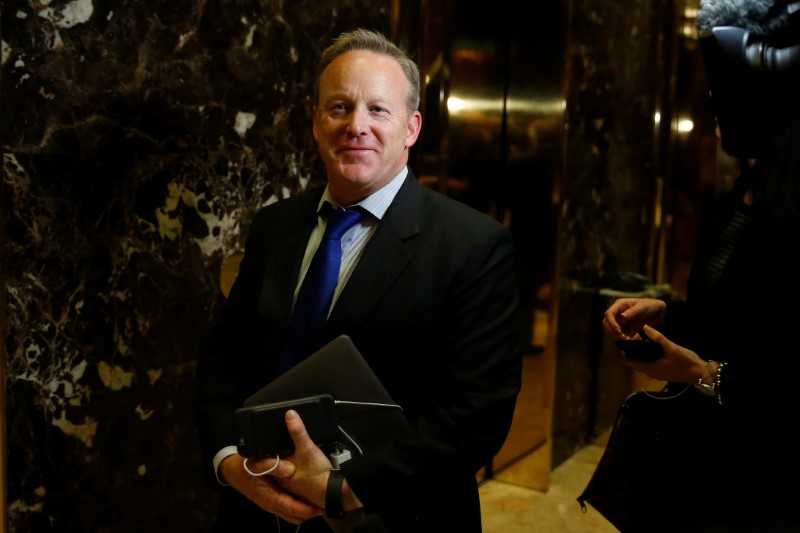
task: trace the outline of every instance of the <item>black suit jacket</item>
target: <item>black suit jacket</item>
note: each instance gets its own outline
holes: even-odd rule
[[[328,340],[345,333],[350,336],[394,399],[402,406],[411,425],[380,450],[369,450],[343,464],[344,475],[369,512],[377,513],[391,531],[481,531],[476,473],[498,451],[508,434],[521,379],[522,332],[517,311],[518,289],[512,240],[507,228],[486,215],[421,185],[410,172],[372,237],[332,311],[327,326]],[[238,277],[198,358],[198,430],[204,453],[204,467],[210,472],[211,457],[222,447],[236,443],[232,412],[251,394],[264,385],[282,341],[308,237],[315,224],[321,190],[294,196],[263,208],[253,219]],[[223,523],[229,518],[223,508],[218,519]]]

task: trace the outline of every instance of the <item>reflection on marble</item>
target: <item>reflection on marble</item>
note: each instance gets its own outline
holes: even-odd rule
[[[604,358],[618,355],[614,352],[603,353],[601,325],[603,304],[595,295],[604,274],[621,270],[648,273],[651,266],[656,198],[663,169],[659,166],[667,155],[661,151],[668,132],[669,95],[664,92],[669,75],[674,14],[666,3],[643,0],[623,3],[592,0],[571,1],[570,39],[567,45],[567,119],[559,242],[559,279],[556,375],[553,432],[553,463],[555,467],[590,442],[602,422],[612,420],[618,404],[628,394],[627,371],[615,360],[606,365]],[[665,118],[661,126],[653,121],[657,111]],[[607,366],[611,374],[604,375]]]
[[[231,2],[225,0],[110,2],[85,0],[38,2],[8,1],[1,3],[2,71],[2,269],[6,291],[6,316],[8,520],[10,531],[208,531],[215,493],[203,485],[193,424],[193,370],[198,332],[208,323],[219,290],[222,260],[241,250],[250,217],[261,206],[323,182],[309,125],[313,70],[320,50],[340,31],[361,25],[389,31],[390,2],[374,0]]]

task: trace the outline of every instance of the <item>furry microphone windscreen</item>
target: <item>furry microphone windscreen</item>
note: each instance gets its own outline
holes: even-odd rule
[[[697,27],[701,31],[720,26],[733,26],[745,29],[756,35],[769,36],[781,33],[786,30],[789,24],[790,13],[800,9],[800,2],[787,0],[701,0],[700,7],[697,14]]]

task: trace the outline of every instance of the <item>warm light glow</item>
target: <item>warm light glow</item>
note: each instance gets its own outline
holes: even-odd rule
[[[509,98],[507,101],[507,108],[512,109],[516,112],[548,114],[558,113],[562,113],[566,107],[566,103],[564,99],[544,98],[517,99]],[[450,113],[456,114],[460,112],[502,112],[503,108],[503,100],[495,98],[463,98],[456,96],[449,96],[447,100],[447,107]]]
[[[508,98],[508,108],[517,112],[544,114],[549,115],[562,113],[566,108],[566,101],[561,98],[549,98],[544,96],[529,98]]]
[[[455,96],[449,96],[447,103],[448,110],[455,115],[459,112],[501,112],[503,108],[501,100],[492,98],[462,98]]]
[[[687,133],[692,131],[694,126],[693,121],[689,119],[683,119],[678,122],[678,131],[681,133]]]
[[[447,100],[447,106],[448,110],[452,113],[456,113],[464,109],[466,105],[465,101],[459,98],[455,97],[449,97]]]
[[[682,26],[681,32],[684,37],[691,38],[697,38],[698,34],[696,26],[694,22],[686,21]]]

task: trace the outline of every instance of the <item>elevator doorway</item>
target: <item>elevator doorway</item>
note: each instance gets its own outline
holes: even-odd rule
[[[526,328],[523,381],[512,428],[503,448],[480,475],[483,479],[496,476],[510,465],[534,451],[549,446],[555,362],[554,344],[555,278],[558,192],[562,160],[566,8],[560,1],[518,6],[502,0],[487,8],[486,3],[473,0],[440,0],[413,4],[401,2],[394,9],[403,20],[398,25],[398,39],[407,45],[418,43],[418,59],[424,80],[422,101],[423,125],[421,137],[411,154],[411,162],[423,183],[482,211],[499,220],[510,229],[515,240],[519,260],[520,302]],[[550,471],[546,467],[541,477],[523,483],[546,490]],[[422,22],[418,25],[408,22],[416,17]]]

